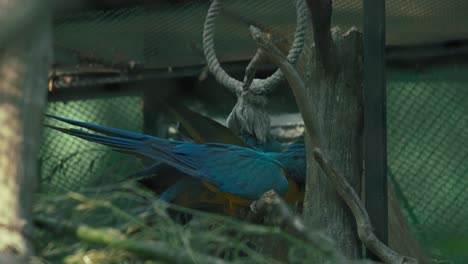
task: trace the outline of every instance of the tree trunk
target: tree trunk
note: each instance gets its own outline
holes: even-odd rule
[[[308,87],[308,98],[316,111],[317,132],[323,152],[330,157],[339,171],[348,177],[349,182],[359,194],[362,171],[362,132],[363,118],[362,105],[363,93],[362,60],[363,56],[362,35],[353,28],[344,34],[338,29],[333,29],[332,34],[334,45],[330,47],[332,54],[329,66],[319,61],[321,58],[317,57],[317,51],[315,47],[308,50],[312,53],[307,55],[303,77]],[[338,195],[335,188],[328,179],[314,159],[312,152],[314,147],[307,141],[307,175],[306,194],[304,204],[304,216],[310,227],[322,230],[331,238],[335,240],[338,248],[346,257],[354,259],[360,257],[360,244],[356,231],[355,222],[351,212]],[[332,67],[327,69],[323,67]]]
[[[27,22],[12,24],[0,24],[0,26],[13,26],[17,27],[14,35],[8,34],[0,34],[0,89],[0,123],[2,127],[0,131],[0,263],[18,263],[25,262],[33,253],[33,248],[29,240],[32,234],[31,216],[33,196],[37,184],[38,174],[37,161],[42,123],[42,116],[46,100],[48,70],[51,62],[51,23],[48,9],[45,7],[35,10],[34,18],[23,17]],[[16,1],[0,0],[0,12],[1,20],[8,20],[7,16],[20,13],[24,15],[19,9],[36,6],[35,1]],[[1,28],[0,33],[11,31]]]

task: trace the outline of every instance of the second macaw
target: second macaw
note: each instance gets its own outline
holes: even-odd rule
[[[129,131],[53,116],[48,116],[60,121],[96,132],[101,134],[90,133],[82,130],[70,128],[70,129],[48,126],[54,129],[86,140],[106,145],[117,151],[146,157],[155,160],[154,167],[159,163],[165,163],[190,176],[194,179],[200,180],[204,186],[214,193],[217,197],[207,197],[207,199],[224,199],[229,209],[238,206],[247,207],[252,200],[259,199],[262,194],[269,190],[274,190],[288,202],[296,201],[301,194],[296,183],[304,181],[305,169],[301,171],[290,170],[288,171],[284,163],[293,162],[300,159],[301,153],[286,150],[282,152],[263,152],[247,148],[220,143],[198,144],[169,140]],[[177,189],[178,184],[185,188],[190,185],[179,181],[160,197],[165,200],[171,200],[180,194]],[[289,162],[285,157],[290,157]]]

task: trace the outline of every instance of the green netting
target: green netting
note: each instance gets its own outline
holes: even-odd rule
[[[465,222],[468,217],[468,176],[468,90],[466,86],[468,82],[468,65],[455,64],[421,69],[390,69],[388,79],[388,152],[389,174],[411,227],[428,251],[443,255],[451,254],[439,249],[454,240],[468,237],[468,227]],[[112,182],[125,176],[141,167],[137,159],[113,152],[106,148],[48,130],[44,134],[41,155],[43,182],[54,190],[74,190],[100,182]],[[47,113],[137,131],[142,131],[143,119],[140,95],[104,98],[65,102],[49,102]]]
[[[467,65],[452,65],[438,68],[426,68],[422,71],[408,70],[392,71],[389,78],[387,109],[388,113],[388,159],[390,176],[398,190],[411,226],[416,232],[420,240],[424,242],[428,248],[438,248],[442,244],[454,240],[468,237],[468,226],[465,221],[468,217],[468,176],[468,112]]]
[[[42,188],[55,192],[77,190],[84,187],[88,187],[99,182],[111,183],[123,178],[140,167],[137,159],[127,159],[124,155],[117,153],[106,147],[75,138],[65,136],[59,132],[47,128],[43,135],[40,165],[41,163]],[[142,122],[142,116],[139,97],[133,96],[121,96],[65,102],[52,102],[48,104],[46,113],[60,116],[97,123],[105,123],[110,126],[134,130],[141,130]],[[64,126],[63,124],[47,118],[46,123],[50,125]]]
[[[75,67],[79,60],[77,55],[69,50],[78,51],[87,56],[107,61],[108,64],[135,61],[141,62],[148,68],[186,67],[192,65],[200,65],[204,63],[202,48],[202,34],[203,22],[208,9],[209,1],[194,0],[184,4],[160,6],[137,6],[130,8],[102,11],[91,11],[55,18],[54,28],[56,63],[64,67]],[[441,1],[431,0],[386,0],[387,24],[387,45],[409,45],[441,42],[468,38],[468,1],[462,0]],[[274,0],[256,1],[233,0],[225,1],[224,12],[218,19],[215,45],[221,61],[240,61],[248,59],[254,54],[256,47],[248,32],[248,25],[254,23],[265,27],[275,33],[275,37],[292,36],[295,26],[295,13],[293,0]],[[352,26],[362,28],[362,0],[334,0],[333,24],[347,29]]]
[[[468,65],[450,64],[429,68],[388,69],[388,154],[389,176],[412,229],[429,252],[451,257],[461,263],[468,262],[459,257],[461,250],[454,253],[448,252],[446,245],[461,238],[468,239],[468,206],[468,145]],[[201,46],[203,21],[210,1],[189,1],[189,3],[153,7],[142,6],[106,11],[92,11],[55,18],[54,23],[55,51],[57,70],[75,70],[77,64],[87,65],[88,60],[105,62],[104,68],[120,63],[143,62],[145,69],[167,69],[205,64]],[[53,191],[75,190],[102,182],[112,182],[121,179],[140,168],[140,161],[87,142],[46,130],[44,134],[41,155],[42,188]],[[387,44],[400,45],[431,43],[468,38],[468,1],[462,0],[446,1],[424,0],[387,0]],[[247,24],[253,22],[263,25],[274,32],[275,36],[291,36],[294,31],[295,12],[292,1],[278,0],[256,1],[235,0],[226,2],[226,10],[221,16],[217,25],[216,48],[220,60],[226,62],[249,60],[257,48],[248,35]],[[141,103],[142,95],[132,95],[49,103],[47,112],[56,115],[142,132],[143,118]],[[346,28],[353,26],[362,27],[362,1],[358,0],[334,0],[333,24]],[[88,71],[95,71],[97,67],[92,67]]]

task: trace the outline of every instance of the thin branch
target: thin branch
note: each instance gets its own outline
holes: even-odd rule
[[[304,123],[311,139],[312,146],[320,147],[320,141],[318,135],[318,128],[314,119],[316,115],[312,104],[306,99],[308,98],[306,86],[295,69],[280,50],[273,44],[267,34],[264,33],[254,26],[250,26],[250,31],[252,36],[260,48],[265,51],[265,55],[276,65],[278,66],[286,77],[290,85],[304,121]]]
[[[314,156],[324,172],[333,183],[340,196],[345,202],[351,210],[355,218],[357,227],[358,235],[362,242],[375,254],[383,261],[386,263],[404,264],[408,263],[418,263],[416,259],[398,254],[378,239],[374,233],[368,214],[363,204],[351,185],[347,181],[345,177],[337,172],[336,168],[332,164],[329,158],[324,155],[320,149],[316,148],[314,151]]]
[[[193,252],[189,252],[181,248],[176,248],[160,241],[149,241],[151,240],[142,241],[128,238],[116,229],[110,228],[95,228],[82,224],[74,224],[68,221],[37,216],[34,221],[39,225],[59,233],[64,232],[71,233],[81,240],[92,243],[100,244],[129,251],[134,253],[140,256],[152,258],[168,262],[169,263],[195,263],[225,264],[225,261],[214,257]]]
[[[265,57],[261,49],[258,49],[256,53],[249,63],[247,67],[246,68],[245,74],[243,82],[243,91],[245,92],[250,89],[250,87],[254,79],[256,73],[256,69],[258,65],[264,58]]]

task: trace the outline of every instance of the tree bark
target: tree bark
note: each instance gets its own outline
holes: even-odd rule
[[[356,192],[360,193],[360,183],[362,172],[362,127],[363,123],[362,101],[363,97],[362,82],[362,56],[363,52],[362,35],[354,28],[343,34],[340,30],[335,28],[332,32],[331,62],[321,63],[315,47],[309,49],[311,54],[307,54],[303,72],[305,81],[308,87],[308,99],[314,108],[317,134],[313,137],[320,139],[320,146],[316,146],[307,141],[307,171],[306,192],[304,204],[304,217],[309,226],[324,230],[326,235],[335,240],[338,247],[347,258],[355,259],[360,257],[360,244],[352,214],[337,193],[334,187],[315,160],[312,154],[315,147],[319,147],[334,161],[337,168],[343,175],[348,175],[347,179]],[[332,65],[332,69],[326,68],[328,64]]]
[[[47,5],[38,0],[28,0],[16,1],[0,0],[0,17],[24,13],[17,10],[31,6],[37,6],[37,1],[42,3],[41,8],[35,10],[34,21],[23,22],[15,25],[17,34],[4,34],[0,35],[0,98],[0,122],[3,126],[0,130],[0,263],[22,263],[32,255],[34,251],[30,240],[32,228],[31,219],[33,196],[37,184],[38,176],[37,160],[40,142],[40,133],[42,125],[42,116],[46,100],[48,72],[51,60],[51,22]],[[12,26],[7,24],[0,24],[0,28],[6,26]],[[12,30],[1,29],[0,32],[8,32]],[[23,17],[27,20],[32,18]]]
[[[416,259],[411,257],[399,254],[381,242],[376,236],[371,225],[369,216],[366,211],[362,202],[357,193],[346,179],[351,177],[340,174],[336,167],[331,161],[320,149],[322,144],[315,118],[315,107],[307,101],[309,93],[305,84],[299,74],[294,68],[281,51],[274,45],[266,34],[261,32],[258,28],[251,26],[250,30],[253,37],[259,46],[269,59],[280,68],[285,75],[290,85],[301,113],[305,122],[305,126],[308,133],[307,142],[312,146],[317,146],[314,150],[314,157],[327,177],[328,180],[331,181],[340,197],[347,205],[353,214],[356,224],[358,236],[363,243],[377,256],[386,263],[418,263]],[[401,225],[404,221],[399,222],[394,220],[404,220],[396,213],[397,209],[395,201],[391,199],[392,204],[390,218],[392,219],[390,227],[394,229],[395,233],[400,234],[402,238],[411,238],[407,229],[401,229]],[[411,252],[412,254],[419,254],[415,247],[410,250],[400,247],[405,252]],[[258,201],[261,205],[267,203],[272,200],[270,196],[262,196],[267,200],[263,201]],[[347,261],[345,257],[340,255],[340,263]],[[301,232],[302,227],[300,225],[295,227],[296,231]],[[414,240],[408,239],[412,241],[404,246],[411,246]],[[312,244],[319,244],[320,249],[322,242],[317,243],[311,240]],[[394,197],[392,192],[389,190],[389,197]],[[251,207],[259,209],[254,203]],[[316,60],[315,66],[321,64]],[[351,34],[354,30],[353,29],[347,33]],[[292,222],[296,221],[288,218]],[[393,241],[393,243],[398,243],[398,241]],[[336,77],[340,75],[332,75]]]

